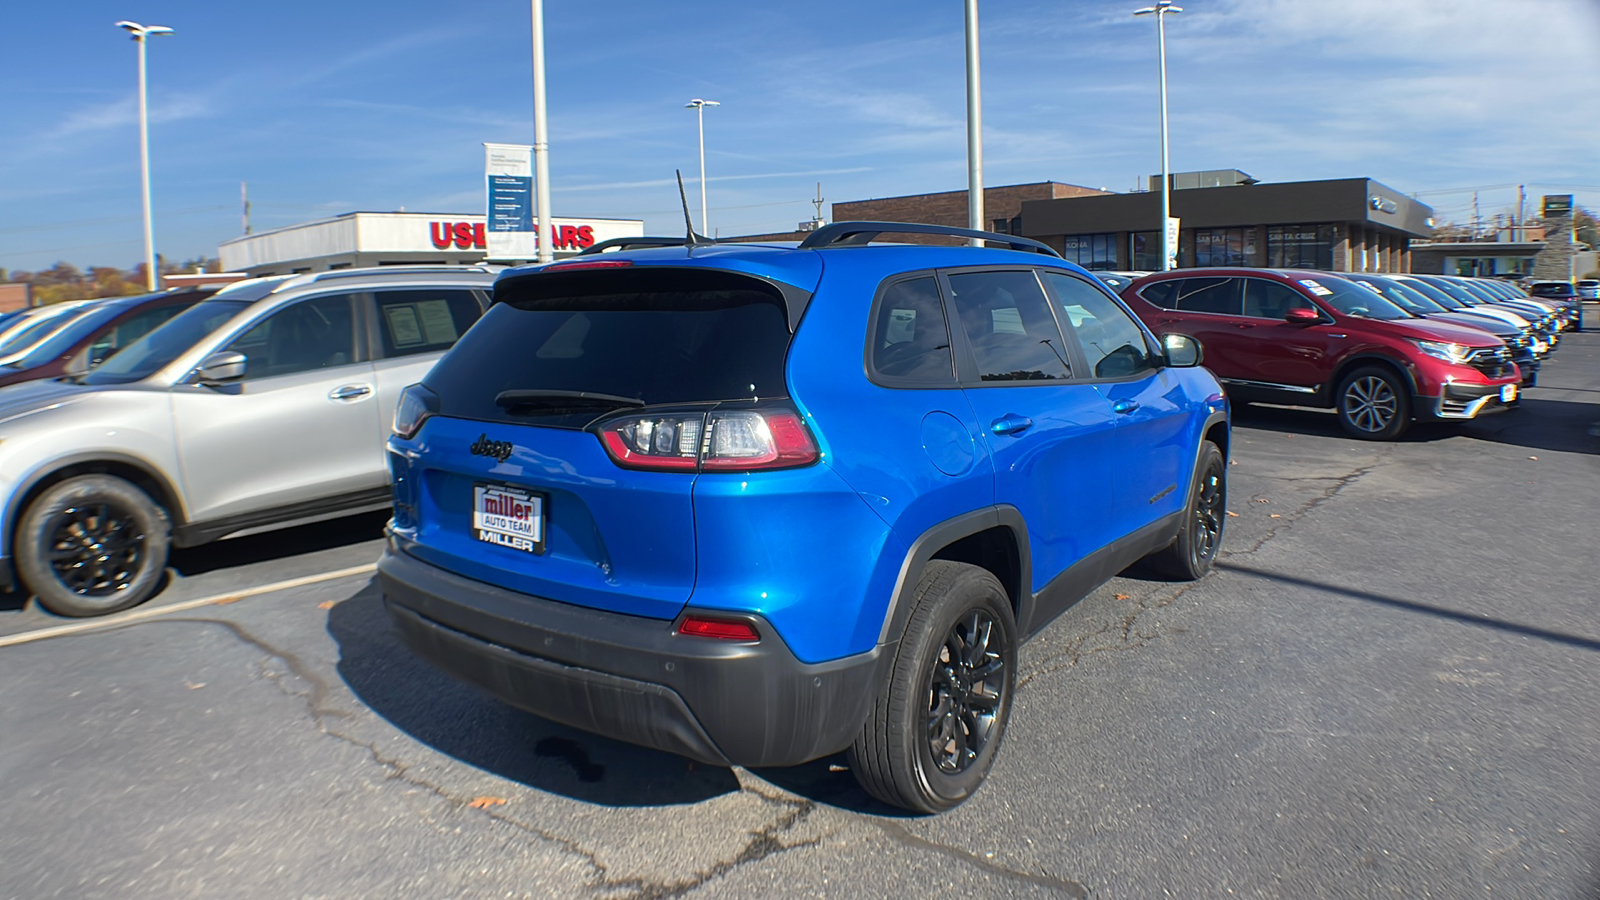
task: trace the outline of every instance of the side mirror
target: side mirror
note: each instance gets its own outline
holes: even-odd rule
[[[198,380],[203,384],[218,384],[243,378],[246,370],[247,358],[245,354],[234,351],[224,351],[213,354],[205,359],[197,370]]]
[[[1291,324],[1316,324],[1322,322],[1322,315],[1317,310],[1301,307],[1288,310],[1285,315],[1285,321]]]
[[[1181,334],[1170,333],[1162,336],[1162,341],[1166,354],[1168,367],[1194,367],[1200,364],[1202,357],[1201,345],[1194,338]]]

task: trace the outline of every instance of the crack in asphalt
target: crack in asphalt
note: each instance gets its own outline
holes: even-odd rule
[[[654,882],[641,878],[610,878],[608,867],[597,854],[577,841],[534,826],[495,808],[477,808],[488,817],[512,826],[584,861],[594,872],[589,886],[594,893],[618,900],[665,900],[686,894],[737,869],[798,848],[817,846],[836,829],[807,840],[784,843],[778,838],[808,818],[818,808],[812,800],[775,797],[742,785],[741,791],[789,810],[750,834],[750,839],[732,860],[720,860],[691,877],[671,882]],[[388,780],[396,780],[431,794],[458,809],[468,809],[473,799],[459,796],[410,772],[408,764],[383,754],[376,745],[329,727],[328,719],[351,720],[353,714],[327,705],[328,683],[296,654],[277,647],[237,623],[223,619],[196,617],[176,617],[142,624],[187,623],[218,626],[243,643],[280,662],[287,672],[307,683],[309,691],[298,691],[287,684],[282,674],[264,666],[261,673],[286,695],[305,701],[314,725],[324,735],[366,751],[373,761],[388,771]]]
[[[1038,874],[1009,868],[967,850],[940,843],[916,834],[896,822],[880,819],[869,820],[886,835],[896,842],[914,849],[929,849],[992,873],[1065,893],[1076,900],[1086,900],[1089,893],[1087,888],[1078,882],[1044,873]]]
[[[1203,583],[1204,579],[1181,586],[1167,595],[1168,588],[1160,588],[1138,597],[1127,598],[1137,605],[1117,621],[1081,635],[1059,651],[1045,656],[1028,667],[1029,671],[1019,677],[1016,687],[1020,690],[1036,679],[1076,666],[1084,656],[1102,652],[1121,652],[1142,647],[1158,635],[1134,631],[1137,620],[1147,612],[1169,607],[1188,592]],[[1237,550],[1223,549],[1218,554],[1218,560],[1254,554],[1278,535],[1376,469],[1394,452],[1394,445],[1389,445],[1380,450],[1376,459],[1341,476],[1299,477],[1283,477],[1276,480],[1295,481],[1332,481],[1325,490],[1281,516],[1277,523],[1246,548]],[[1083,647],[1094,639],[1120,631],[1120,644],[1093,647],[1085,653]]]

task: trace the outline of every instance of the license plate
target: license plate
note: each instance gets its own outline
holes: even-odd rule
[[[1518,391],[1518,386],[1514,384],[1502,385],[1500,392],[1500,398],[1503,403],[1510,403],[1516,399]]]
[[[473,526],[477,540],[529,553],[543,554],[545,539],[545,496],[507,485],[477,484],[474,489]]]

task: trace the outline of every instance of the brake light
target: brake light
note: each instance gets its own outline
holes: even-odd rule
[[[581,269],[595,269],[628,267],[633,264],[631,260],[588,260],[584,261],[561,262],[548,265],[541,270],[546,272],[558,269],[565,271]]]
[[[418,382],[405,388],[397,401],[392,428],[393,432],[402,439],[409,439],[415,435],[427,418],[437,412],[440,400],[435,393]]]
[[[678,626],[678,633],[685,635],[730,640],[754,642],[761,640],[759,634],[753,625],[743,620],[706,617],[690,615],[685,617]]]
[[[783,409],[719,411],[706,414],[631,415],[610,420],[602,425],[598,435],[611,458],[622,467],[650,470],[744,471],[798,467],[816,462],[821,456],[807,428],[795,412]]]

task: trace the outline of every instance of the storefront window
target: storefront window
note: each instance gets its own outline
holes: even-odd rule
[[[1115,234],[1111,233],[1101,234],[1069,235],[1064,238],[1064,258],[1092,271],[1115,270],[1117,266]]]
[[[1256,254],[1254,229],[1248,228],[1193,229],[1192,238],[1196,266],[1242,266],[1252,263]]]
[[[1161,256],[1161,237],[1158,231],[1134,232],[1130,237],[1130,258],[1133,271],[1162,271]]]
[[[1333,266],[1333,246],[1337,239],[1339,231],[1339,225],[1325,224],[1321,225],[1295,225],[1269,226],[1267,230],[1267,266],[1274,268],[1299,268],[1331,270]]]

